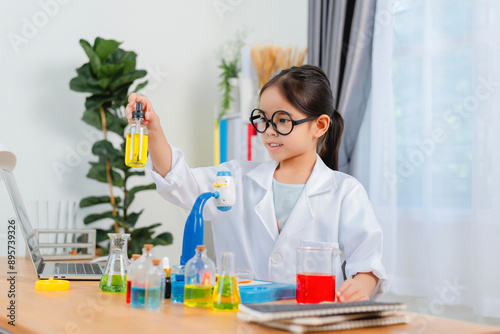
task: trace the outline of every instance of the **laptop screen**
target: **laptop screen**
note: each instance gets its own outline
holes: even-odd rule
[[[30,252],[35,268],[38,268],[42,258],[38,245],[35,239],[35,234],[28,217],[27,212],[25,207],[21,196],[15,179],[13,174],[5,169],[1,169],[2,174],[15,211],[16,213],[19,225],[21,227],[25,240]]]

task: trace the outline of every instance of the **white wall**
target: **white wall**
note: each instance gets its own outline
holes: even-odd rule
[[[246,26],[251,31],[248,40],[251,46],[256,42],[303,47],[307,46],[307,0],[209,0],[173,1],[99,1],[37,0],[25,1],[5,0],[1,2],[0,53],[0,141],[14,151],[18,159],[15,174],[33,222],[33,203],[37,200],[79,200],[88,195],[107,195],[107,185],[86,178],[88,162],[94,158],[88,151],[88,139],[85,131],[95,132],[81,120],[86,95],[69,90],[69,81],[75,74],[75,69],[88,60],[78,43],[80,37],[92,41],[97,36],[124,41],[121,47],[138,53],[138,68],[147,69],[150,74],[150,87],[146,93],[153,103],[169,140],[184,150],[189,164],[194,167],[212,164],[213,108],[220,102],[217,87],[219,71],[215,51],[227,38],[232,38],[236,29]],[[164,223],[159,232],[168,231],[174,233],[174,245],[165,247],[155,247],[156,256],[170,256],[174,264],[178,262],[182,241],[183,226],[187,213],[165,201],[154,191],[142,193],[136,198],[133,209],[146,208],[137,226],[160,222]],[[7,218],[13,215],[9,201],[4,189],[0,189],[0,236],[5,235]],[[68,166],[68,172],[58,176],[54,169],[55,164]],[[26,22],[37,23],[39,27],[30,31]],[[79,212],[80,224],[83,216],[98,208]],[[4,239],[0,238],[1,245],[0,254],[5,254]],[[14,34],[19,38],[20,44],[11,43]],[[150,181],[149,177],[136,182],[143,184]]]

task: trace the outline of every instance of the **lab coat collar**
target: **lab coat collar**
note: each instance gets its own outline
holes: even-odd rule
[[[318,155],[315,165],[306,185],[307,189],[307,193],[309,196],[319,194],[337,188],[337,183],[333,173],[328,173],[329,169]],[[272,189],[272,182],[274,171],[278,165],[278,162],[274,161],[268,161],[260,164],[248,173],[248,176],[255,181],[258,185],[267,190]]]
[[[321,158],[317,154],[317,159],[315,165],[311,174],[306,184],[307,195],[310,196],[323,193],[331,190],[337,188],[337,182],[334,174],[330,168],[325,164]]]
[[[255,168],[248,173],[248,176],[256,182],[260,186],[265,189],[270,189],[272,186],[272,182],[274,171],[278,165],[278,162],[274,161],[268,161],[260,164]]]

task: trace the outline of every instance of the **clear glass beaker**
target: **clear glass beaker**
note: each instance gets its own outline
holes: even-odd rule
[[[297,303],[318,303],[324,301],[335,301],[335,282],[337,259],[341,252],[335,248],[298,247],[297,250],[297,276],[296,299]]]
[[[104,274],[102,275],[99,287],[103,292],[125,293],[127,289],[127,275],[129,268],[129,261],[127,253],[127,241],[131,234],[117,233],[107,233],[111,240],[110,241],[110,251]]]
[[[171,298],[172,302],[177,303],[183,303],[184,301],[185,280],[184,271],[185,270],[184,265],[172,265],[171,284]]]

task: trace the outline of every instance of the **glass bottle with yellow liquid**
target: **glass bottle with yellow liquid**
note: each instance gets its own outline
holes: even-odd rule
[[[143,124],[145,117],[145,112],[142,110],[143,106],[141,102],[137,102],[136,107],[132,114],[132,123],[125,128],[124,134],[126,139],[125,160],[125,164],[130,167],[143,167],[146,165],[148,144],[148,128]]]
[[[219,276],[213,292],[213,308],[217,310],[234,311],[238,310],[238,307],[241,301],[238,287],[236,281],[234,261],[234,253],[230,252],[222,252],[222,271]]]
[[[212,307],[212,300],[213,288],[215,284],[215,264],[211,259],[207,257],[205,246],[201,245],[196,248],[195,256],[188,261],[185,266],[185,281],[184,304],[190,307],[195,307],[208,308]]]

